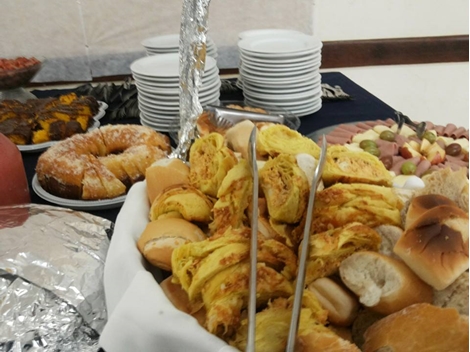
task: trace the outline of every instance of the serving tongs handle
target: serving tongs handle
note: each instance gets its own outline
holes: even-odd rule
[[[226,119],[231,121],[235,124],[241,121],[246,120],[250,120],[254,122],[263,122],[284,123],[284,115],[275,115],[259,113],[245,110],[234,109],[215,105],[208,104],[210,105],[205,106],[205,110],[213,113],[217,116],[222,116]]]
[[[298,328],[303,295],[305,283],[305,278],[306,264],[309,248],[309,243],[311,223],[316,191],[322,176],[326,156],[327,142],[324,134],[322,138],[321,154],[316,168],[310,190],[305,223],[301,248],[301,252],[299,260],[299,264],[296,282],[293,306],[287,343],[286,352],[294,352],[295,345]]]
[[[258,169],[256,159],[256,139],[257,129],[255,125],[252,130],[249,138],[248,153],[248,161],[253,181],[252,194],[251,232],[250,255],[250,266],[249,289],[248,314],[248,331],[246,352],[255,352],[256,350],[255,344],[256,334],[256,301],[257,271],[257,250],[258,228],[258,200],[259,186]]]

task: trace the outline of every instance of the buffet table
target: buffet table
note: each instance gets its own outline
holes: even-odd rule
[[[307,136],[316,131],[324,128],[342,123],[371,120],[393,118],[394,114],[394,109],[352,81],[344,75],[338,72],[322,73],[322,83],[326,83],[332,86],[341,86],[339,87],[352,98],[347,100],[323,101],[323,106],[319,111],[313,114],[301,117],[301,123],[299,132]],[[40,152],[36,153],[23,153],[22,155],[30,189],[32,203],[54,205],[40,198],[33,190],[31,185],[35,172],[36,165]],[[116,208],[101,210],[92,210],[87,212],[108,219],[114,222],[120,210],[120,206]],[[34,90],[31,92],[39,98],[55,96],[69,92],[70,90],[50,89],[48,90]],[[139,124],[139,120],[136,118],[111,121],[108,116],[104,116],[100,121],[101,125],[112,123],[132,124]],[[243,97],[240,91],[228,94],[222,94],[219,100],[242,100]]]

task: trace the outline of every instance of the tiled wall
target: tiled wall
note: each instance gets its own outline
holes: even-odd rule
[[[0,11],[0,57],[33,56],[45,58],[45,64],[35,82],[89,80],[93,77],[130,73],[129,66],[132,61],[146,55],[140,41],[148,37],[179,32],[182,5],[182,1],[154,0],[1,0]],[[237,34],[243,30],[259,28],[290,28],[317,35],[321,40],[336,40],[464,34],[468,34],[468,0],[450,0],[445,2],[432,0],[326,0],[211,0],[209,19],[209,34],[218,47],[218,64],[220,68],[232,68],[238,65]]]

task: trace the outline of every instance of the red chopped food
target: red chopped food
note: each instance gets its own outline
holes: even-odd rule
[[[40,63],[40,61],[34,57],[29,58],[23,57],[18,57],[14,59],[12,59],[0,58],[0,71],[7,71],[14,70],[31,67]]]

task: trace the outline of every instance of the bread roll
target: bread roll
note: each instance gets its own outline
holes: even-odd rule
[[[395,352],[415,352],[419,351],[434,352],[468,352],[469,340],[469,332],[468,317],[460,316],[456,310],[451,308],[440,308],[424,303],[410,306],[400,311],[390,315],[380,320],[367,329],[364,335],[365,341],[362,351],[367,352],[386,351]]]
[[[326,278],[321,278],[314,281],[308,286],[308,289],[313,292],[320,302],[324,309],[328,310],[328,320],[333,324],[340,326],[350,326],[358,313],[359,305],[356,297],[345,288],[331,279],[324,277]]]
[[[227,146],[236,152],[241,154],[242,158],[248,159],[248,143],[250,135],[255,124],[249,120],[245,120],[236,124],[232,127],[227,130],[225,134],[225,138],[227,143]]]
[[[421,279],[438,290],[442,290],[448,286],[460,275],[469,268],[468,247],[469,226],[467,213],[454,206],[444,205],[439,205],[427,211],[413,223],[412,227],[406,230],[395,246],[394,251]]]
[[[156,220],[149,222],[140,237],[137,243],[138,249],[142,254],[151,264],[164,270],[171,271],[171,256],[174,249],[186,243],[206,240],[206,236],[200,228],[188,221],[180,218],[166,218]]]
[[[433,292],[432,288],[421,280],[407,265],[400,261],[386,256],[376,252],[357,252],[341,262],[339,270],[341,278],[347,287],[359,296],[360,302],[373,310],[382,314],[390,314],[400,310],[412,304],[424,302],[432,302],[433,296]]]
[[[426,186],[422,189],[418,190],[416,195],[431,194],[441,194],[456,202],[461,209],[467,212],[469,211],[469,180],[467,175],[468,169],[463,167],[454,172],[449,166],[448,168],[438,170],[422,177],[422,178]]]
[[[433,305],[440,307],[447,308],[456,308],[459,314],[468,315],[469,313],[469,275],[468,270],[461,275],[449,286],[445,289],[439,291],[435,289],[434,294]]]
[[[354,344],[345,339],[342,338],[335,333],[322,333],[316,331],[305,335],[301,335],[297,337],[295,352],[337,352],[339,351],[344,352],[360,352],[360,349]]]
[[[161,193],[164,189],[177,184],[189,184],[189,166],[179,159],[175,158],[164,158],[157,161],[150,166],[146,170],[147,192],[150,203],[152,204],[157,195]]]
[[[393,253],[393,249],[395,245],[403,233],[403,231],[400,227],[391,225],[381,225],[374,228],[381,237],[382,239],[379,250],[379,252],[385,255],[399,259],[399,257]]]
[[[442,195],[436,194],[428,194],[415,197],[411,200],[407,211],[404,228],[406,229],[410,228],[413,223],[422,215],[428,210],[434,207],[441,205],[457,206],[457,204],[450,199]]]

